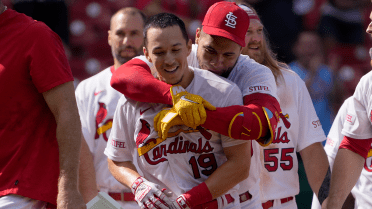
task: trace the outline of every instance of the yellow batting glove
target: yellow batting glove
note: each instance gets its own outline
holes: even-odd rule
[[[183,121],[185,125],[196,129],[196,127],[200,125],[205,123],[206,119],[206,113],[205,109],[211,110],[215,110],[216,108],[206,100],[201,97],[201,96],[189,93],[182,87],[177,85],[171,87],[170,91],[172,96],[173,107]]]
[[[173,108],[169,109],[165,109],[160,112],[155,116],[154,121],[155,130],[158,132],[159,138],[165,139],[168,137],[168,133],[170,128],[176,125],[184,125],[184,123],[181,118]]]
[[[159,132],[158,133],[159,138],[162,138],[161,127],[161,121],[169,111],[172,108],[165,108],[157,114],[154,119],[154,127],[155,131]]]

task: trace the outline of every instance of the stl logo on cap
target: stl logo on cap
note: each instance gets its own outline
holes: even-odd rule
[[[208,10],[206,14],[202,23],[202,29],[206,34],[223,37],[229,39],[243,47],[245,46],[245,36],[247,31],[249,27],[250,22],[248,14],[234,2],[221,1],[212,5]]]
[[[236,24],[236,23],[235,19],[238,18],[234,15],[233,14],[232,12],[229,12],[226,16],[227,19],[225,20],[226,24],[226,26],[233,28],[235,28]]]

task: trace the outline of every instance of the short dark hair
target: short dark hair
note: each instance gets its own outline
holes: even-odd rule
[[[180,27],[183,37],[187,43],[189,39],[188,36],[184,22],[178,17],[176,15],[169,13],[161,13],[150,17],[146,22],[144,29],[144,44],[145,48],[147,45],[147,33],[148,29],[153,28],[165,28],[177,25]]]

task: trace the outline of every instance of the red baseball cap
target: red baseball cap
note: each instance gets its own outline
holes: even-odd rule
[[[214,4],[209,8],[205,16],[202,24],[204,32],[210,35],[214,35],[224,37],[229,39],[235,42],[241,46],[245,48],[245,36],[247,31],[249,27],[250,20],[248,14],[234,2],[221,1]]]

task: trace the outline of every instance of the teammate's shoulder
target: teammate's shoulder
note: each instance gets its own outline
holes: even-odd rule
[[[292,70],[288,68],[280,68],[280,70],[283,76],[284,77],[289,80],[292,79],[298,81],[302,81],[302,80],[298,74]]]
[[[217,75],[207,70],[203,70],[198,68],[191,67],[194,71],[195,78],[199,80],[199,79],[204,80],[208,82],[212,82],[231,86],[235,86],[237,85],[233,82],[223,77]]]
[[[363,75],[361,79],[360,78],[360,83],[361,83],[365,85],[371,86],[372,84],[372,71],[368,72],[367,74]]]
[[[239,71],[245,74],[248,73],[254,73],[252,74],[258,73],[263,75],[268,73],[271,74],[272,74],[270,69],[268,67],[257,62],[253,59],[251,58],[247,55],[240,55],[235,66],[234,65],[233,71]]]
[[[105,69],[96,74],[81,81],[78,85],[76,89],[76,91],[80,91],[83,89],[87,90],[91,89],[92,91],[98,86],[102,83],[108,83],[111,76],[111,72],[110,68],[112,67],[109,67]]]

